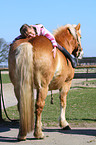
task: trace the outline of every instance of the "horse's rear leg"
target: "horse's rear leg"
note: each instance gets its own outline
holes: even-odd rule
[[[36,112],[34,113],[36,113],[36,117],[35,126],[34,136],[39,139],[40,138],[44,138],[44,133],[42,131],[41,115],[43,109],[45,104],[45,99],[47,95],[48,90],[47,86],[46,88],[40,88],[37,92],[36,108]]]
[[[19,103],[20,91],[18,86],[14,86],[14,91],[16,98],[18,102],[17,107],[19,112],[20,112],[19,105]]]
[[[60,121],[59,119],[60,127],[62,127],[64,129],[70,129],[68,122],[67,122],[65,117],[66,103],[66,98],[71,85],[71,81],[69,82],[65,82],[64,85],[61,90],[60,97],[60,112],[61,110],[60,115]]]

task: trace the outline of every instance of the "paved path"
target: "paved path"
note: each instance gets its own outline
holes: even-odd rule
[[[12,106],[16,105],[17,103],[16,97],[15,97],[13,85],[10,83],[8,84],[3,84],[3,91],[5,106],[6,108]],[[76,82],[78,86],[77,80],[74,79],[72,82],[72,86],[74,86],[74,82],[76,86]],[[60,92],[58,90],[54,90],[51,92],[55,93]],[[51,93],[49,90],[48,95]],[[36,91],[35,93],[35,99],[36,97]],[[80,83],[82,80],[79,80]]]
[[[42,140],[38,140],[34,138],[32,134],[34,133],[31,133],[27,135],[27,140],[22,142],[18,142],[16,136],[17,138],[18,131],[18,127],[19,125],[15,123],[16,124],[12,123],[7,123],[9,122],[5,123],[5,125],[4,126],[4,122],[0,128],[0,144],[5,145],[11,145],[9,144],[15,145],[17,143],[21,145],[33,145],[31,144],[36,145],[96,145],[96,127],[95,129],[89,128],[74,128],[70,131],[65,131],[55,127],[45,128],[43,131],[45,135],[45,138]]]
[[[15,97],[13,85],[10,83],[9,84],[5,84],[1,85],[3,86],[3,94],[5,106],[6,108],[12,106],[16,105],[17,103],[16,97]]]
[[[14,93],[14,89],[12,84],[10,83],[8,84],[3,84],[3,93],[5,105],[6,108],[12,106],[16,105],[17,104],[17,100]],[[55,91],[51,91],[54,93],[60,92],[57,90]],[[35,92],[35,99],[36,97],[36,90]],[[51,93],[49,90],[48,95]]]

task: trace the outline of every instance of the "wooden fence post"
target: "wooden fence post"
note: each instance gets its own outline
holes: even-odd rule
[[[87,68],[87,75],[88,73],[88,69],[90,68]],[[88,81],[88,78],[86,78],[86,81]]]
[[[3,121],[2,116],[2,108],[1,104],[2,96],[2,87],[0,90],[0,122],[2,122]],[[1,70],[0,72],[0,85],[2,85],[2,81],[1,74]]]

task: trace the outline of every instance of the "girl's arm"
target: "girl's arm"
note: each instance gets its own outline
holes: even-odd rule
[[[57,47],[57,43],[53,35],[44,27],[40,29],[42,29],[42,35],[48,38],[52,43],[53,47]]]

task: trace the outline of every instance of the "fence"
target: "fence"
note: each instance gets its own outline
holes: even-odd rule
[[[92,78],[96,78],[96,73],[94,72],[89,72],[89,68],[96,68],[96,57],[84,57],[83,59],[78,61],[78,65],[77,65],[76,69],[86,69],[86,73],[84,72],[85,73],[79,72],[75,73],[74,78],[75,79],[84,79],[84,78],[88,79]],[[2,118],[1,101],[3,97],[2,83],[1,72],[2,71],[8,71],[8,68],[0,68],[0,83],[1,87],[0,92],[0,121],[4,120]],[[3,105],[4,107],[4,104]]]
[[[84,58],[78,61],[78,65],[77,65],[76,69],[86,69],[86,72],[82,73],[83,72],[79,72],[75,73],[74,78],[75,79],[85,79],[83,78],[89,79],[96,78],[96,72],[89,72],[90,67],[91,69],[96,68],[96,57],[84,57]]]

